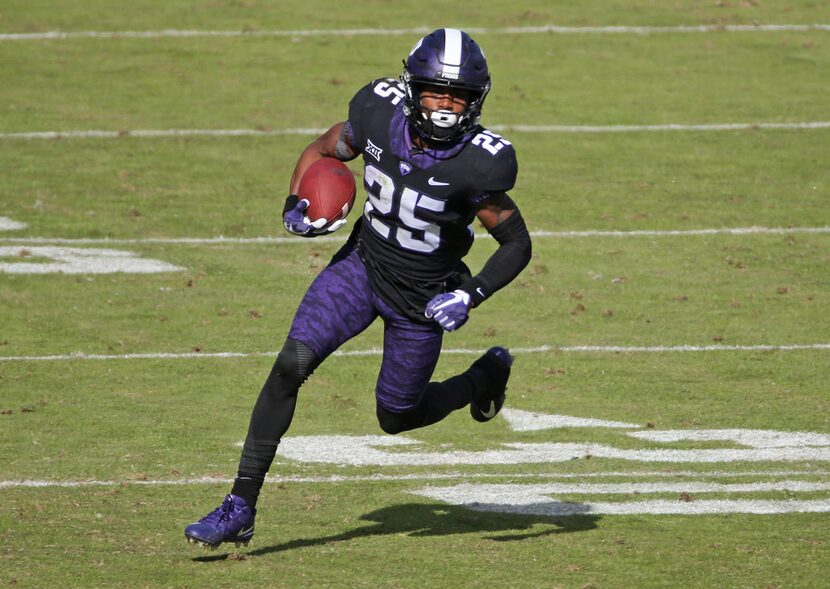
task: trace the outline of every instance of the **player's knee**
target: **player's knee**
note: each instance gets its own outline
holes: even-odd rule
[[[284,380],[296,385],[300,384],[302,380],[299,373],[298,361],[296,355],[290,350],[284,349],[279,353],[275,364],[273,368],[271,376],[279,379]]]
[[[376,410],[379,426],[386,433],[392,435],[418,428],[423,424],[423,416],[416,410],[400,413],[387,410],[378,404]]]
[[[319,363],[315,354],[305,343],[288,338],[278,356],[272,371],[272,376],[278,377],[284,379],[297,386],[301,385],[311,374]]]
[[[393,435],[412,429],[407,427],[407,419],[400,414],[389,412],[379,407],[377,412],[378,422],[380,427],[385,433]]]

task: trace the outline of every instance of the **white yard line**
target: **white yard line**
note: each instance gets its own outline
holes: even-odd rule
[[[297,483],[301,484],[316,483],[327,483],[421,481],[500,478],[513,479],[553,479],[638,478],[693,478],[706,479],[713,478],[825,476],[830,473],[822,470],[812,471],[758,471],[736,472],[720,471],[702,472],[688,471],[666,472],[638,472],[554,473],[449,473],[387,475],[383,474],[356,475],[306,476],[270,476],[265,479],[267,484]],[[207,484],[230,484],[235,480],[231,477],[194,477],[192,478],[148,480],[125,479],[121,480],[0,480],[0,489],[29,488],[64,488],[131,485],[142,486],[177,486]],[[822,490],[827,489],[828,483],[814,483],[806,481],[781,481],[772,483],[760,482],[749,483],[753,485],[790,485],[789,489],[799,485],[820,485]]]
[[[322,128],[287,128],[274,130],[240,129],[160,129],[107,131],[102,130],[49,131],[0,133],[0,139],[114,139],[130,137],[143,138],[156,138],[202,136],[234,137],[245,136],[252,136],[319,135],[326,130]]]
[[[779,491],[800,492],[830,491],[830,482],[818,482],[785,480],[743,483],[717,483],[693,481],[675,482],[634,482],[612,483],[546,483],[533,485],[529,484],[516,485],[510,484],[476,484],[477,490],[483,491],[494,500],[499,500],[504,494],[513,493],[518,489],[523,495],[536,494],[633,494],[670,493],[692,492],[697,493],[733,493],[737,492],[744,493]],[[455,489],[463,489],[464,485],[458,485]]]
[[[13,220],[6,217],[0,216],[0,231],[14,231],[24,229],[28,226],[25,223],[21,223]]]
[[[767,123],[766,122],[750,123],[685,124],[624,125],[605,125],[601,126],[581,125],[495,125],[488,128],[494,131],[503,132],[553,133],[604,133],[637,132],[690,131],[740,131],[760,129],[767,130],[818,129],[830,129],[830,122],[824,121],[805,122]]]
[[[422,35],[431,32],[431,28],[418,27],[393,29],[381,28],[282,30],[188,30],[174,29],[139,31],[56,31],[25,33],[0,33],[0,41],[64,40],[84,38],[123,39],[150,39],[164,37],[182,38],[205,37],[287,37],[294,38],[327,36],[336,37]],[[549,25],[495,28],[465,27],[465,31],[471,34],[613,34],[634,34],[639,35],[684,33],[763,32],[795,32],[830,31],[830,24],[763,24],[741,25],[687,25],[665,26],[565,26]]]
[[[553,237],[557,238],[570,237],[656,237],[681,236],[730,235],[786,234],[795,233],[830,233],[830,227],[764,227],[754,226],[752,227],[720,228],[710,228],[679,230],[631,230],[627,231],[609,230],[561,231],[546,231],[542,230],[530,232],[533,237]]]
[[[823,492],[830,489],[830,483],[822,481],[787,480],[744,483],[721,483],[697,481],[673,482],[635,482],[606,483],[478,484],[466,482],[450,487],[428,487],[407,491],[412,494],[479,511],[547,516],[565,516],[595,514],[622,515],[640,514],[645,515],[677,514],[690,515],[743,513],[756,514],[783,514],[797,512],[830,512],[830,501],[824,498],[807,500],[795,499],[796,494]],[[190,479],[134,481],[46,481],[40,480],[0,481],[0,491],[7,489],[69,488],[104,487],[127,485],[160,486],[206,484],[231,485],[232,479],[206,477]],[[518,477],[549,478],[549,475],[509,475],[490,474],[329,476],[325,477],[268,477],[267,483],[341,483],[358,482],[436,480],[452,478],[472,479],[496,477],[514,479]],[[556,494],[573,497],[609,494],[622,495],[635,499],[609,502],[557,501]],[[749,499],[741,496],[760,492],[787,493],[787,499]],[[642,500],[643,495],[659,493],[677,495],[674,499]],[[706,493],[718,493],[736,498],[722,499],[705,499]],[[573,478],[588,478],[594,476],[618,476],[602,473],[569,476]],[[620,474],[627,479],[643,475],[633,472]],[[701,474],[700,478],[709,478],[712,474]],[[676,476],[667,474],[646,476]]]
[[[564,353],[678,353],[701,352],[730,352],[830,350],[830,343],[795,344],[719,345],[632,346],[565,346],[543,345],[535,347],[523,347],[511,348],[511,353],[520,354],[557,352]],[[0,356],[0,362],[92,361],[129,360],[171,360],[276,357],[277,351],[266,351],[262,352],[213,352],[102,354],[88,354],[80,352],[69,354],[30,356]],[[338,350],[332,355],[346,357],[379,356],[384,352],[378,348],[362,350],[344,351]],[[485,349],[450,348],[442,351],[443,354],[480,355],[484,353]]]
[[[565,346],[551,349],[564,352],[636,353],[696,352],[750,351],[786,351],[809,350],[830,350],[830,343],[815,343],[811,344],[773,345],[686,345],[664,346]]]
[[[732,131],[773,130],[815,130],[830,129],[830,121],[768,122],[697,124],[592,125],[545,125],[499,124],[488,126],[490,130],[498,132],[525,133],[620,133],[643,132],[709,132]],[[249,136],[258,137],[281,136],[318,136],[326,130],[322,128],[286,128],[282,129],[166,129],[83,130],[15,132],[0,132],[0,140],[19,140],[98,139],[149,138],[193,137],[203,136],[210,137],[242,137]]]
[[[62,238],[40,237],[1,237],[0,243],[28,245],[43,245],[47,244],[66,245],[134,245],[157,244],[200,245],[310,245],[322,243],[342,243],[345,238],[341,235],[335,236],[322,236],[311,240],[292,237],[271,237],[267,236],[243,238],[223,237],[203,237],[115,238]],[[536,238],[655,237],[732,235],[829,234],[830,226],[812,227],[755,227],[715,228],[708,228],[681,230],[594,230],[572,231],[552,231],[538,230],[530,232],[531,236]],[[476,238],[489,238],[488,233],[477,233]]]

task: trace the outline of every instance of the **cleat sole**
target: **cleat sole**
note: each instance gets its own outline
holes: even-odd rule
[[[218,544],[214,545],[197,539],[192,537],[186,536],[186,541],[187,539],[188,544],[194,544],[206,549],[214,550],[218,548]]]
[[[186,535],[187,544],[194,544],[206,550],[217,550],[223,542],[216,544],[212,544]],[[251,538],[244,540],[226,540],[225,542],[234,544],[236,548],[246,547],[250,544]]]

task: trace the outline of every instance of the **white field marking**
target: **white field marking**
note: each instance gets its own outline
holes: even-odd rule
[[[0,361],[12,362],[17,361],[74,361],[85,360],[98,361],[121,360],[169,360],[233,358],[272,357],[276,358],[278,351],[272,352],[255,352],[251,353],[235,352],[223,352],[213,353],[201,352],[179,353],[140,353],[115,355],[117,354],[87,354],[80,352],[69,354],[45,356],[10,356],[0,357]]]
[[[727,441],[754,448],[773,448],[815,446],[830,446],[830,435],[811,432],[785,432],[773,430],[745,429],[707,429],[705,430],[647,430],[628,432],[628,436],[647,441],[665,443],[684,441]],[[617,428],[640,429],[643,425],[597,419],[539,413],[515,409],[505,408],[500,412],[513,431],[529,431],[564,428]]]
[[[0,272],[15,274],[50,274],[54,273],[73,274],[145,273],[177,272],[185,269],[159,260],[140,258],[133,252],[104,249],[88,249],[40,246],[28,248],[0,246],[0,258],[14,258],[21,261],[7,262],[0,262]],[[40,263],[27,261],[35,258],[46,258],[53,261]]]
[[[553,231],[545,231],[541,230],[530,232],[533,237],[553,237],[557,238],[574,237],[652,237],[685,236],[730,235],[786,234],[795,233],[814,233],[819,234],[830,233],[830,226],[814,227],[764,227],[755,226],[751,227],[723,228],[711,228],[680,230],[619,230]],[[481,234],[482,237],[488,234]]]
[[[523,347],[511,348],[512,353],[523,354],[557,352],[565,353],[657,353],[692,352],[732,352],[830,350],[830,343],[807,344],[726,346],[722,345],[700,346],[687,345],[675,346],[654,346],[650,347],[636,346],[559,346],[545,345],[534,347]],[[34,356],[0,356],[0,362],[28,361],[99,361],[122,360],[171,360],[276,357],[277,351],[263,352],[214,352],[150,353],[107,354],[88,354],[81,352],[66,354]],[[364,350],[336,351],[333,356],[348,357],[381,356],[384,352],[379,347]],[[482,355],[487,349],[444,349],[441,354],[460,355]]]
[[[603,125],[597,126],[583,125],[495,125],[489,128],[494,131],[503,132],[551,133],[614,133],[637,132],[690,131],[698,132],[715,131],[779,130],[810,129],[825,129],[830,128],[830,122],[826,121],[770,123],[761,122],[755,123],[680,124],[626,125]]]
[[[279,448],[278,453],[282,458],[305,463],[323,463],[350,466],[408,466],[537,464],[563,462],[591,457],[650,463],[700,463],[830,461],[830,446],[814,447],[736,448],[712,449],[639,449],[619,448],[593,443],[503,443],[500,448],[481,451],[422,452],[385,451],[390,447],[421,445],[419,441],[404,437],[326,435],[285,438]]]
[[[530,462],[536,463],[545,461],[544,455],[548,451],[550,461],[554,462],[588,456],[596,456],[648,461],[693,462],[697,456],[704,462],[771,459],[788,460],[807,459],[794,449],[815,447],[819,452],[809,454],[820,460],[830,459],[830,447],[830,435],[811,432],[784,432],[772,430],[734,429],[678,430],[628,432],[627,436],[659,443],[682,441],[725,441],[763,451],[755,452],[726,448],[717,450],[624,450],[591,444],[503,444],[501,448],[512,448],[513,450],[496,450],[473,453],[459,452],[420,454],[413,460],[421,460],[426,465],[453,463],[486,464],[504,464],[508,457],[514,463]],[[284,441],[279,452],[290,459],[302,462],[323,462],[354,465],[397,464],[400,457],[396,454],[391,456],[380,448],[399,445],[418,445],[418,441],[411,438],[390,439],[384,436],[307,436]],[[549,415],[506,409],[505,418],[514,431],[523,431],[522,425],[531,420],[531,430],[570,426],[600,428],[638,428],[638,425],[559,415]],[[346,463],[338,456],[338,447],[347,448],[349,456]]]
[[[602,503],[560,502],[546,495],[557,491],[555,485],[506,485],[462,484],[452,487],[428,487],[411,493],[455,505],[459,505],[478,511],[545,516],[563,516],[601,514],[622,515],[645,514],[667,514],[690,515],[733,513],[767,514],[801,512],[830,512],[830,500],[694,500],[690,501],[676,500],[664,500]]]
[[[665,443],[684,441],[727,441],[754,448],[773,448],[815,446],[830,446],[830,435],[811,432],[785,432],[773,430],[745,429],[668,430],[642,430],[642,425],[621,422],[561,415],[538,413],[516,409],[504,408],[500,413],[513,431],[532,431],[563,428],[616,428],[637,429],[642,431],[626,432],[631,437],[652,442]]]
[[[830,446],[830,435],[811,432],[786,432],[770,430],[740,429],[710,429],[708,430],[647,430],[627,433],[632,437],[648,441],[665,443],[683,441],[729,441],[755,448],[772,448],[818,446]]]
[[[614,133],[678,131],[683,132],[703,132],[773,130],[817,130],[830,128],[830,121],[807,121],[803,122],[769,123],[763,122],[706,124],[606,125],[523,125],[501,124],[489,126],[490,130],[498,132],[544,133]],[[104,139],[193,137],[202,136],[213,137],[276,136],[318,136],[327,130],[322,128],[286,128],[269,130],[249,129],[173,129],[121,130],[117,131],[95,130],[46,131],[28,132],[8,132],[0,133],[0,139],[8,140],[61,139]]]
[[[220,236],[216,237],[146,238],[61,238],[39,237],[0,237],[0,243],[76,245],[143,245],[162,244],[195,245],[310,245],[324,243],[341,243],[345,240],[342,236],[321,236],[312,240],[293,237],[263,237],[236,238]],[[775,235],[798,234],[830,234],[830,226],[810,227],[755,227],[689,229],[685,230],[608,230],[556,231],[535,230],[530,232],[531,236],[537,238],[654,237],[727,235]],[[491,239],[488,233],[478,233],[474,236],[478,239]]]
[[[205,136],[222,137],[308,135],[316,137],[327,130],[322,128],[287,128],[274,130],[240,129],[187,129],[135,130],[106,131],[102,130],[58,131],[26,132],[14,132],[0,133],[0,139],[114,139],[130,137],[141,138],[155,138]]]
[[[0,33],[0,41],[61,40],[88,38],[119,39],[123,38],[146,39],[165,37],[287,37],[294,38],[324,36],[339,37],[421,35],[429,33],[431,29],[423,27],[390,29],[380,28],[282,30],[188,30],[172,29],[141,31],[54,31],[31,33]],[[685,25],[663,26],[563,26],[548,24],[549,25],[493,28],[472,27],[463,29],[470,34],[633,34],[641,35],[683,33],[756,32],[802,32],[830,30],[830,24],[763,24],[741,25]]]
[[[640,481],[619,483],[571,483],[507,484],[462,483],[451,487],[427,487],[436,491],[446,490],[466,494],[469,489],[489,498],[489,503],[534,503],[541,495],[610,494],[628,495],[666,493],[746,493],[769,492],[818,492],[830,490],[830,482],[826,481],[817,482],[793,480],[741,483],[718,483],[694,481],[670,482],[644,482]]]
[[[0,216],[0,231],[20,230],[25,228],[28,226],[24,223],[18,222],[13,220],[9,218]]]
[[[646,471],[574,473],[443,473],[386,475],[378,473],[369,475],[293,476],[268,476],[264,483],[271,484],[295,483],[300,484],[325,483],[330,484],[361,482],[427,481],[438,480],[501,478],[518,479],[524,478],[535,479],[562,479],[629,478],[718,478],[816,476],[828,476],[830,472],[821,470],[813,471],[739,471],[735,472],[719,471],[698,472],[694,471],[650,472]],[[117,480],[82,480],[70,481],[48,480],[10,480],[0,481],[0,489],[31,488],[75,488],[100,486],[104,487],[128,485],[145,486],[181,486],[205,484],[233,484],[234,478],[205,476],[192,478],[144,480],[129,479]],[[796,484],[806,483],[797,480]]]
[[[816,343],[814,344],[770,345],[707,345],[703,346],[691,345],[661,346],[562,346],[556,350],[563,352],[587,352],[610,353],[657,353],[680,352],[710,352],[733,351],[773,351],[818,350],[830,349],[830,343]]]
[[[607,428],[640,428],[642,425],[591,418],[584,418],[562,415],[545,414],[515,409],[505,408],[500,412],[513,431],[529,431],[560,428],[592,428],[596,427]]]

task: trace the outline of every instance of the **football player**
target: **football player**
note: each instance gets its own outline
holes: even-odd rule
[[[491,85],[487,62],[479,45],[464,31],[448,28],[436,30],[417,42],[405,62],[400,79],[378,79],[363,87],[351,101],[347,120],[336,124],[309,145],[300,156],[292,176],[283,214],[284,226],[292,234],[310,237],[335,230],[339,225],[323,228],[305,215],[308,203],[296,195],[302,175],[315,160],[331,156],[347,162],[362,155],[367,201],[347,241],[309,287],[296,312],[286,340],[256,401],[233,488],[220,507],[184,530],[189,541],[215,547],[224,542],[247,543],[253,535],[257,498],[281,439],[291,423],[299,387],[329,355],[380,317],[384,323],[384,351],[375,390],[377,416],[381,430],[393,434],[437,423],[453,411],[468,406],[474,420],[490,421],[501,409],[513,359],[506,348],[494,346],[462,373],[441,382],[431,380],[441,349],[443,332],[462,328],[472,310],[514,279],[531,259],[531,241],[520,211],[507,193],[514,185],[518,168],[512,143],[479,125],[481,113]],[[499,244],[480,272],[473,276],[462,261],[473,243],[472,223],[477,218]]]

